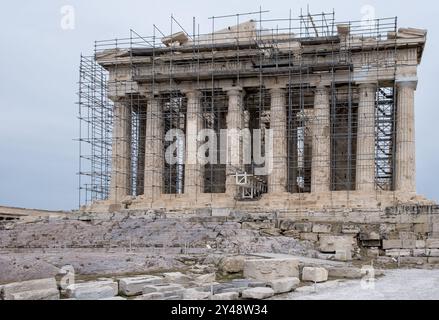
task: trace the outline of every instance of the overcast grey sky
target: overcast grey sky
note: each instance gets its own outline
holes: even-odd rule
[[[428,41],[422,64],[419,70],[419,83],[416,99],[417,176],[418,192],[432,199],[439,200],[439,174],[436,166],[439,162],[439,123],[438,119],[439,109],[437,105],[439,62],[439,6],[436,1],[391,0],[385,1],[325,1],[321,0],[293,1],[218,0],[214,1],[176,0],[47,0],[37,1],[16,0],[2,2],[0,9],[0,166],[0,205],[48,209],[77,209],[78,186],[76,173],[78,169],[78,145],[72,140],[78,137],[78,128],[76,100],[79,58],[81,53],[92,54],[94,40],[109,39],[129,36],[130,27],[143,35],[151,35],[153,22],[165,32],[170,32],[170,14],[174,15],[189,31],[192,27],[192,17],[196,16],[204,34],[210,31],[209,16],[239,13],[262,9],[271,11],[266,17],[279,18],[288,18],[289,9],[296,15],[309,4],[311,12],[336,11],[336,20],[361,20],[363,6],[371,5],[375,8],[377,17],[399,16],[399,26],[424,28],[429,30]],[[75,29],[65,31],[61,26],[64,6],[72,6],[75,14]],[[225,24],[234,24],[226,20]]]

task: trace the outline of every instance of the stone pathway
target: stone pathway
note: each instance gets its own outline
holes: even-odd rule
[[[375,300],[435,300],[439,299],[439,270],[423,270],[419,269],[405,270],[386,270],[385,276],[376,280],[375,284],[369,283],[363,283],[359,280],[341,281],[335,281],[315,286],[315,293],[308,290],[304,292],[295,292],[275,297],[278,300]]]

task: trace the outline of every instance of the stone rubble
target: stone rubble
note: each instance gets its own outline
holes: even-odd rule
[[[302,271],[302,281],[306,281],[318,283],[325,282],[328,280],[328,272],[325,268],[315,267],[304,267]]]
[[[0,298],[3,300],[57,300],[60,298],[60,294],[58,290],[56,280],[53,278],[46,279],[32,280],[7,284],[0,287]]]
[[[266,299],[272,297],[275,293],[273,289],[266,287],[255,287],[257,288],[252,288],[244,290],[242,293],[242,298],[245,299],[250,299],[261,300]]]
[[[244,267],[244,277],[256,280],[265,281],[273,280],[281,278],[292,277],[299,278],[299,261],[296,259],[257,259],[253,260],[245,260]]]
[[[121,278],[119,280],[119,293],[125,296],[134,296],[142,293],[144,286],[152,284],[154,285],[159,284],[163,282],[163,278],[155,276],[137,276],[139,277]]]

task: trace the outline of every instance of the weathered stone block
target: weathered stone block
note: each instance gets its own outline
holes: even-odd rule
[[[348,224],[344,224],[342,227],[342,233],[347,234],[355,234],[355,235],[360,233],[360,227],[358,225]]]
[[[427,260],[429,264],[439,264],[439,258],[437,257],[428,257]]]
[[[237,292],[226,292],[222,293],[216,294],[211,297],[211,300],[225,301],[226,300],[237,300],[239,297],[239,293]]]
[[[276,227],[274,222],[262,221],[258,222],[243,222],[242,225],[242,229],[256,230],[267,229],[273,229]]]
[[[313,224],[310,222],[296,222],[294,225],[294,229],[299,231],[302,232],[309,233],[307,232],[312,232],[312,228]]]
[[[427,250],[425,249],[413,249],[413,256],[416,257],[426,257],[427,255]]]
[[[272,237],[280,236],[281,232],[281,230],[276,228],[269,228],[267,229],[261,229],[260,231],[261,235],[266,236],[274,236]]]
[[[118,293],[118,283],[112,280],[103,280],[101,281],[97,281],[73,284],[68,286],[65,291],[68,298],[75,298],[79,300],[94,300],[116,296]]]
[[[302,271],[302,281],[308,281],[320,283],[320,282],[324,282],[328,280],[328,272],[325,268],[315,267],[304,267]]]
[[[226,273],[239,273],[243,271],[245,258],[242,256],[235,256],[231,257],[226,257],[221,260],[219,267],[220,270]]]
[[[115,297],[114,288],[108,285],[103,285],[105,286],[87,287],[81,287],[77,288],[71,293],[68,294],[68,296],[79,300],[97,300],[107,298]]]
[[[399,238],[404,241],[407,240],[412,240],[416,241],[417,237],[415,233],[413,232],[399,232]]]
[[[345,249],[341,249],[341,250],[336,251],[334,259],[337,261],[352,261],[352,251],[350,250]]]
[[[393,257],[410,256],[412,255],[412,250],[406,249],[389,249],[385,251],[387,256]]]
[[[5,296],[5,300],[59,300],[60,298],[60,294],[58,290],[54,288],[51,289],[35,290],[33,290],[20,292],[9,294]]]
[[[112,297],[100,299],[99,300],[115,301],[123,301],[128,299],[120,296],[114,296],[116,297]]]
[[[299,277],[299,261],[296,259],[260,259],[256,260],[246,260],[244,264],[244,277],[257,280],[263,281],[276,280],[274,279],[293,277]]]
[[[258,288],[253,288],[247,289],[242,292],[242,298],[245,299],[252,299],[261,300],[269,298],[273,296],[274,294],[274,290],[270,288],[264,287],[256,287]]]
[[[320,235],[319,238],[319,249],[321,252],[328,253],[334,253],[338,251],[346,250],[351,251],[353,250],[353,246],[355,242],[353,236],[349,235],[342,236],[324,235]]]
[[[403,245],[402,240],[383,240],[383,249],[387,250],[388,249],[399,249],[403,248]]]
[[[400,257],[400,260],[399,260],[401,264],[414,265],[423,265],[427,263],[427,258],[423,257]]]
[[[300,239],[306,241],[317,242],[318,240],[318,234],[314,233],[300,233]]]
[[[312,228],[312,232],[315,233],[331,233],[332,229],[332,226],[329,224],[314,224]]]
[[[183,286],[182,286],[178,284],[159,284],[157,285],[148,285],[143,287],[143,294],[146,294],[155,292],[159,292],[163,293],[168,292],[173,292],[175,291],[184,289]]]
[[[214,273],[210,273],[208,274],[200,275],[194,279],[195,283],[200,284],[212,283],[216,281],[216,274]]]
[[[439,249],[429,249],[425,250],[427,251],[426,253],[428,257],[439,257]]]
[[[275,294],[278,294],[290,292],[297,288],[301,281],[297,278],[282,278],[284,279],[280,279],[272,280],[268,282],[268,286],[272,288]]]
[[[210,292],[207,292],[199,291],[195,289],[186,289],[183,293],[183,299],[186,300],[207,300],[210,296]]]
[[[163,277],[152,276],[146,275],[148,276],[142,276],[126,278],[119,278],[119,290],[120,294],[127,296],[132,296],[142,294],[143,287],[147,285],[155,284],[159,284],[163,282]]]
[[[404,240],[402,240],[402,248],[405,249],[412,249],[416,248],[416,240],[408,239]]]
[[[439,239],[427,239],[426,243],[426,247],[430,249],[439,249]]]
[[[329,267],[328,270],[328,276],[332,278],[356,279],[358,279],[362,278],[363,274],[362,270],[360,268],[350,267]]]
[[[366,253],[367,257],[372,258],[374,258],[379,257],[380,253],[380,249],[377,247],[366,248]]]
[[[362,232],[360,235],[360,240],[365,241],[372,241],[377,240],[375,241],[381,240],[381,236],[380,236],[379,232],[374,231],[370,231],[368,232]]]
[[[279,227],[282,231],[295,230],[294,227],[295,222],[292,220],[287,219],[285,220],[281,220],[279,226]]]
[[[0,298],[3,298],[5,300],[9,300],[13,298],[11,295],[21,293],[28,291],[41,291],[40,294],[44,296],[47,293],[46,290],[54,290],[58,291],[56,282],[55,278],[48,278],[46,279],[42,279],[19,282],[7,284],[2,286],[2,290],[0,290]],[[34,300],[39,300],[38,298]],[[59,292],[58,295],[59,297]]]
[[[415,224],[414,227],[414,232],[417,234],[427,234],[432,231],[431,230],[430,224],[424,223],[420,224]]]
[[[417,249],[426,248],[426,241],[424,240],[417,240],[416,243],[416,247]]]
[[[159,292],[154,292],[152,293],[144,294],[133,299],[136,300],[163,300],[164,298],[164,294]]]
[[[165,283],[166,282],[171,283],[185,284],[191,282],[193,279],[191,277],[180,272],[168,272],[170,273],[165,273],[163,274]]]
[[[283,236],[293,238],[300,238],[301,233],[299,231],[295,230],[286,230],[288,231],[283,231],[282,234]]]

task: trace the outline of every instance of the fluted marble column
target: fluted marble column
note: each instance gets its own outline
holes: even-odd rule
[[[190,91],[186,93],[187,101],[186,128],[186,145],[185,176],[184,193],[191,195],[199,194],[204,192],[203,166],[199,164],[197,156],[198,148],[200,144],[197,140],[198,132],[203,129],[203,123],[201,105],[201,92],[197,91]]]
[[[286,93],[284,89],[278,88],[270,89],[271,98],[270,127],[273,134],[272,157],[272,171],[268,178],[268,190],[269,194],[286,192],[287,178],[287,152],[286,121]]]
[[[397,82],[397,100],[396,123],[396,151],[395,174],[395,191],[415,193],[416,191],[415,143],[415,126],[414,103],[414,96],[417,84],[416,81]]]
[[[162,194],[163,186],[164,157],[163,144],[163,119],[161,107],[159,99],[155,97],[148,98],[146,126],[145,149],[145,169],[144,190],[146,198],[155,199]]]
[[[312,161],[311,184],[311,192],[314,193],[330,192],[331,169],[330,171],[330,151],[331,147],[330,132],[330,105],[328,88],[323,86],[316,87],[314,105],[314,115],[312,129],[313,134],[312,143]]]
[[[122,102],[115,102],[113,112],[113,122],[112,145],[112,166],[109,201],[120,202],[125,197],[129,195],[131,190],[131,112],[130,108]]]
[[[356,190],[358,191],[371,192],[375,190],[375,116],[376,94],[377,86],[374,84],[360,84],[359,89],[358,125],[357,136],[356,169]]]
[[[227,91],[228,97],[228,113],[226,118],[228,139],[227,148],[227,168],[226,189],[226,193],[230,195],[235,195],[236,189],[235,177],[230,175],[238,170],[242,170],[242,143],[241,130],[244,126],[243,97],[243,92],[242,88],[237,87],[235,88],[231,88]]]

